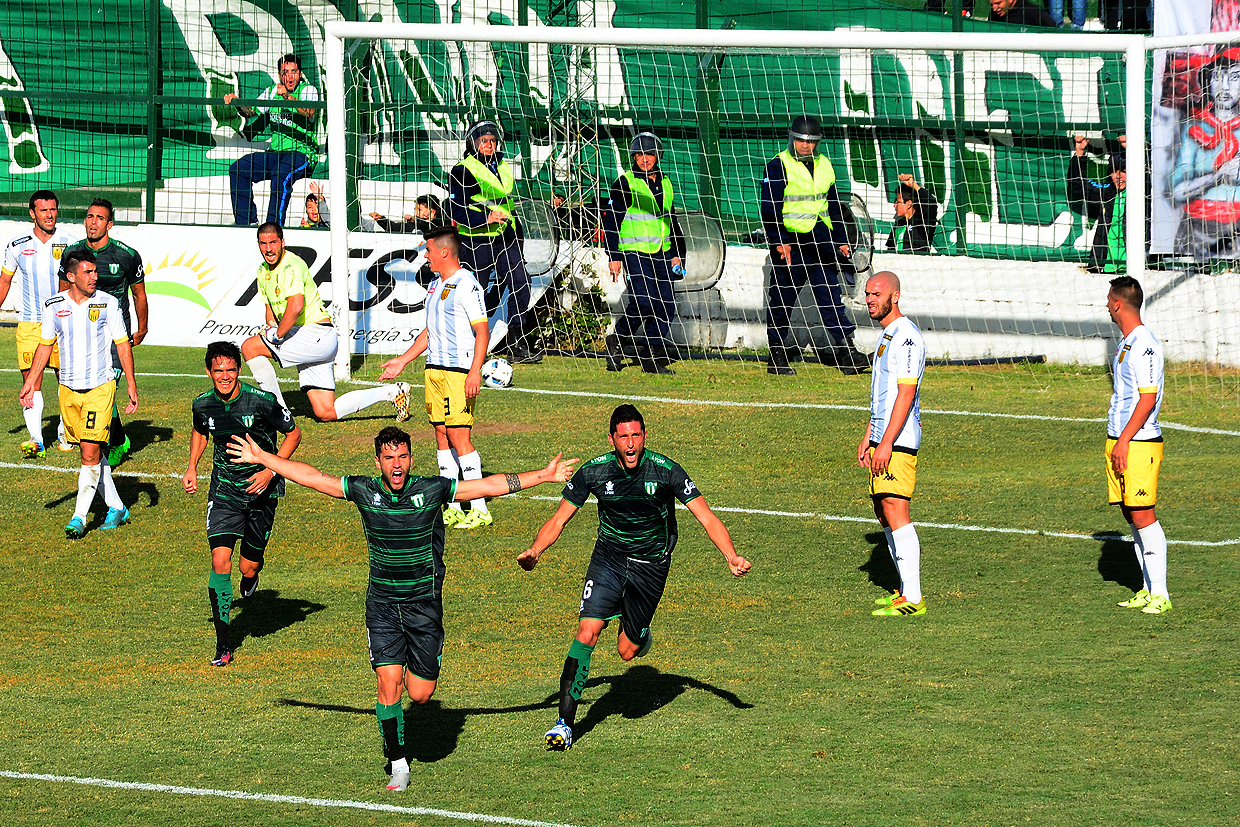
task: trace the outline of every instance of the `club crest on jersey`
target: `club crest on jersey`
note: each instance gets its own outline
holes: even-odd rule
[[[893,335],[889,334],[884,335],[877,351],[877,356],[882,357],[885,351],[887,344],[892,341]]]
[[[425,501],[425,495],[421,493],[417,493],[412,499],[415,507],[420,508],[424,507]]]
[[[249,428],[253,427],[254,421],[254,415],[242,415],[242,421],[245,427]]]
[[[456,285],[452,284],[445,284],[440,297],[440,301],[446,301],[452,291]]]
[[[97,306],[91,305],[88,311],[88,317],[91,322],[96,322],[100,319],[101,308]]]
[[[67,245],[65,244],[54,244],[52,247],[52,255],[55,260],[60,260]]]
[[[655,496],[657,489],[657,483],[653,481],[647,481],[644,485],[646,493],[650,496]]]
[[[110,271],[112,275],[116,275],[119,270],[119,263],[111,263],[110,266]]]
[[[1118,363],[1121,364],[1124,362],[1125,358],[1131,347],[1131,345],[1125,345],[1120,351],[1118,355]]]

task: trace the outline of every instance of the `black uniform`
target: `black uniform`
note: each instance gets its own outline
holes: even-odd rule
[[[140,255],[137,251],[120,241],[110,238],[108,244],[98,251],[90,248],[86,239],[76,242],[65,249],[61,262],[71,251],[85,249],[95,255],[98,275],[96,288],[113,296],[119,302],[125,326],[126,333],[132,337],[132,327],[130,319],[130,286],[144,282],[143,262]],[[62,265],[60,274],[62,279],[64,275]]]
[[[631,642],[644,639],[665,586],[671,558],[678,536],[674,502],[686,503],[702,495],[682,467],[664,455],[645,449],[632,473],[622,467],[614,451],[583,464],[563,490],[563,499],[580,508],[592,493],[597,498],[599,515],[598,539],[589,564],[580,610],[580,617],[609,620],[620,616],[625,634]]]
[[[446,570],[443,559],[445,533],[441,512],[455,494],[457,481],[443,477],[410,476],[400,492],[392,492],[380,477],[349,476],[341,479],[346,499],[358,506],[369,550],[370,574],[366,605],[366,625],[372,667],[401,664],[418,677],[431,681],[438,680],[444,636],[442,620],[442,588]]]
[[[214,389],[198,396],[193,403],[193,427],[197,432],[214,440],[213,462],[207,516],[207,535],[209,548],[232,546],[239,537],[242,541],[241,556],[261,564],[273,524],[277,500],[284,492],[284,479],[277,475],[263,493],[255,495],[246,491],[249,477],[264,468],[260,465],[232,462],[226,447],[234,435],[251,436],[264,451],[277,452],[276,433],[291,433],[295,426],[292,416],[270,393],[239,382],[240,392],[232,401],[223,401]]]

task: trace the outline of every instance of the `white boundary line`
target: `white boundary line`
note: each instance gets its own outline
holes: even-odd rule
[[[518,827],[576,827],[570,824],[538,821],[499,816],[417,807],[410,807],[351,800],[311,798],[270,794],[249,793],[243,791],[210,789],[145,783],[117,781],[105,779],[0,771],[0,777],[18,780],[40,781],[86,785],[107,788],[203,797],[218,797],[249,801],[342,809],[351,809],[443,818],[492,824],[514,825]]]
[[[847,411],[870,411],[868,406],[853,405],[777,402],[747,402],[720,400],[685,399],[669,397],[659,397],[580,391],[565,391],[512,387],[503,390],[538,395],[551,395],[684,405],[772,409],[834,410]],[[922,409],[921,414],[1054,422],[1095,424],[1106,422],[1105,418],[1082,418],[1027,414],[1019,414],[954,410]],[[1187,432],[1240,437],[1240,431],[1191,426],[1164,421],[1159,424],[1166,429]],[[205,378],[205,374],[189,374],[139,373],[138,376],[164,378]],[[378,386],[380,382],[351,379],[352,384]],[[6,372],[17,373],[17,369],[0,369],[0,373]],[[425,387],[416,383],[409,383],[412,388]],[[284,380],[282,384],[290,384],[295,380]]]

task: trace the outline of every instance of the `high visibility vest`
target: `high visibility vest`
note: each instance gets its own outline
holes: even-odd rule
[[[1107,233],[1107,257],[1103,270],[1107,273],[1121,273],[1126,272],[1126,238],[1125,233],[1126,191],[1120,191],[1116,195],[1113,205],[1111,219]]]
[[[650,254],[671,249],[672,225],[670,215],[673,198],[673,189],[670,179],[663,175],[662,204],[658,203],[647,181],[626,171],[622,176],[628,183],[631,195],[631,203],[625,213],[619,229],[619,247],[620,251]]]
[[[510,224],[513,213],[512,193],[514,188],[514,178],[510,167],[505,160],[501,160],[498,166],[498,175],[471,153],[463,161],[464,167],[472,173],[479,187],[479,192],[471,197],[471,202],[466,209],[479,212],[484,216],[488,216],[492,210],[497,210],[505,216],[505,221],[497,223],[489,223],[479,228],[472,228],[462,225],[458,226],[458,232],[464,237],[496,237],[502,235]]]
[[[303,115],[295,109],[281,109],[271,108],[269,117],[271,136],[271,151],[297,151],[307,155],[312,161],[316,158],[318,150],[314,124],[317,111],[308,116]],[[309,85],[303,81],[289,94],[298,101]]]
[[[827,200],[830,189],[836,181],[834,170],[829,160],[820,154],[813,157],[813,176],[806,168],[804,163],[795,159],[789,150],[783,150],[777,157],[782,161],[786,180],[782,213],[784,228],[795,233],[809,233],[821,218],[829,229],[834,229],[828,214]]]

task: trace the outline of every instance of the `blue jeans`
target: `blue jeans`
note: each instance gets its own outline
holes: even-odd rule
[[[1086,0],[1072,0],[1072,27],[1077,30],[1082,30],[1086,19]],[[1048,12],[1057,25],[1062,25],[1064,17],[1064,0],[1049,0],[1048,7]]]
[[[248,226],[258,224],[258,214],[253,198],[253,184],[258,181],[270,180],[271,191],[266,221],[284,225],[292,187],[296,182],[309,176],[313,163],[304,153],[293,151],[263,151],[244,156],[233,163],[229,168],[231,197],[236,225]]]

